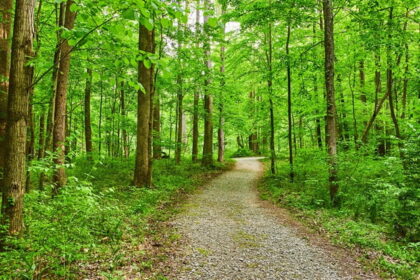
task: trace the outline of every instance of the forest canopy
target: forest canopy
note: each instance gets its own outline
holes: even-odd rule
[[[402,277],[413,277],[406,264],[415,261],[414,253],[400,253],[418,248],[420,222],[419,199],[420,108],[419,75],[419,2],[412,0],[138,0],[57,0],[0,0],[0,189],[2,194],[0,243],[0,274],[22,277],[62,276],[73,270],[71,266],[85,258],[80,252],[81,248],[107,246],[98,241],[107,238],[116,245],[124,234],[138,232],[125,221],[137,219],[190,181],[192,175],[221,167],[228,157],[265,156],[267,194],[291,207],[306,210],[331,211],[344,219],[367,224],[396,245],[386,253],[403,260],[390,269]],[[81,231],[73,231],[58,225],[67,222]],[[44,231],[56,237],[43,240]],[[57,258],[70,266],[63,268]],[[67,231],[67,237],[57,237]]]

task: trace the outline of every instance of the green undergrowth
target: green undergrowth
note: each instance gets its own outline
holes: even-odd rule
[[[340,191],[339,196],[340,204],[338,208],[331,207],[329,200],[327,167],[325,163],[325,157],[321,151],[301,151],[294,165],[294,181],[290,181],[290,169],[286,159],[277,161],[277,172],[275,176],[270,175],[268,169],[265,177],[260,186],[261,197],[287,208],[296,216],[311,228],[321,232],[325,232],[332,241],[343,246],[360,252],[361,261],[367,266],[376,271],[384,278],[394,278],[408,280],[417,278],[420,272],[418,264],[420,257],[419,231],[420,227],[419,198],[419,190],[415,179],[405,175],[396,157],[386,157],[380,158],[348,152],[340,158],[339,181]]]
[[[207,169],[199,165],[186,162],[176,166],[172,160],[161,160],[154,163],[153,188],[137,188],[130,185],[132,177],[133,164],[132,160],[105,159],[94,163],[78,159],[68,170],[69,178],[67,186],[55,197],[51,198],[51,186],[46,185],[44,190],[32,189],[25,197],[25,238],[9,241],[7,251],[0,253],[0,279],[79,279],[82,274],[96,273],[103,270],[107,280],[120,267],[136,261],[134,256],[127,256],[126,251],[140,245],[153,230],[150,224],[152,219],[167,220],[169,213],[165,212],[166,205],[180,198],[179,194],[191,192],[213,174],[219,173],[226,167],[222,165]],[[150,265],[146,262],[131,265],[140,270]],[[132,254],[140,256],[144,253],[144,249],[139,248]],[[36,171],[32,176],[34,183],[38,180]]]

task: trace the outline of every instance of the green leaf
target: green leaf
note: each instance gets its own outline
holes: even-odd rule
[[[218,18],[209,18],[207,23],[208,23],[209,26],[213,27],[217,27],[218,25]]]
[[[154,23],[152,19],[150,18],[146,18],[142,17],[141,19],[140,17],[140,23],[143,25],[150,31],[153,29]]]
[[[150,69],[151,65],[151,61],[147,59],[146,58],[143,62],[144,66],[148,69]]]
[[[131,20],[135,20],[135,11],[132,9],[128,9],[126,10],[122,13],[122,17],[125,19]]]

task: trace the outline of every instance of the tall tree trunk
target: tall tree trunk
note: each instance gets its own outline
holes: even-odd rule
[[[178,46],[177,54],[178,58],[178,63],[177,86],[177,134],[176,138],[175,159],[175,163],[178,164],[181,162],[183,139],[184,126],[183,117],[183,88],[182,57],[181,59],[182,53],[181,28],[182,26],[179,20],[178,22],[178,30],[177,34]]]
[[[98,147],[98,153],[99,157],[101,156],[102,138],[102,126],[103,108],[103,82],[102,77],[103,79],[103,73],[101,73],[100,78],[100,103],[99,114],[98,133],[98,142],[99,140]]]
[[[337,180],[337,142],[336,109],[334,81],[335,70],[334,67],[334,30],[333,13],[332,0],[323,0],[324,21],[325,27],[324,35],[325,57],[325,81],[327,104],[327,144],[329,159],[329,183],[330,197],[333,205],[337,206],[338,203],[337,198],[337,194],[339,186]]]
[[[121,89],[120,94],[121,92],[120,98],[121,110],[122,120],[123,118],[122,125],[122,134],[123,150],[123,154],[125,158],[128,158],[129,156],[128,133],[127,135],[127,115],[125,101],[125,90],[124,88],[125,84],[123,80],[121,83]]]
[[[31,86],[32,66],[28,63],[33,56],[34,20],[34,0],[17,0],[15,12],[12,45],[12,56],[10,72],[10,82],[7,111],[6,142],[4,189],[2,199],[2,205],[1,210],[3,217],[1,222],[7,229],[9,234],[13,236],[20,235],[24,229],[23,216],[23,198],[25,189],[26,173],[26,144],[29,96]]]
[[[210,43],[208,20],[208,15],[204,14],[204,26],[206,35],[206,39],[204,43],[204,47],[206,60],[206,64],[204,92],[204,134],[203,153],[202,164],[205,166],[209,166],[213,164],[213,97],[209,91],[210,87],[210,70],[212,66],[210,55]],[[205,0],[205,9],[209,9],[210,4],[209,1],[211,0]]]
[[[288,22],[287,31],[286,47],[287,73],[287,81],[288,103],[288,138],[289,154],[289,158],[290,171],[289,173],[290,179],[293,183],[294,176],[293,159],[293,152],[292,133],[293,129],[292,120],[292,98],[291,77],[290,54],[289,46],[290,40],[291,31],[290,22]]]
[[[408,43],[406,43],[405,46],[405,64],[404,77],[403,84],[402,103],[402,108],[401,119],[403,119],[406,117],[407,105],[407,93],[408,85],[409,77],[408,79],[409,71],[409,50]]]
[[[7,99],[9,83],[10,59],[10,47],[11,27],[12,19],[11,21],[12,0],[1,0],[0,3],[0,71],[0,171],[2,171],[5,163],[4,160],[5,160],[6,144],[5,139],[6,135],[7,109]],[[2,181],[0,177],[0,193],[2,190]]]
[[[199,128],[199,100],[200,98],[198,86],[194,92],[193,114],[193,118],[192,147],[192,161],[197,163],[198,159],[198,150]],[[196,7],[196,28],[195,33],[196,31],[196,37],[199,38],[200,32],[200,9],[199,11],[200,0],[197,0]],[[199,44],[197,41],[196,47],[199,48]]]
[[[272,37],[272,23],[269,23],[268,28],[268,32],[267,36],[268,46],[267,62],[268,66],[268,80],[267,82],[269,98],[270,123],[270,155],[271,153],[270,159],[271,163],[270,167],[271,171],[271,175],[276,173],[276,166],[275,162],[276,158],[275,145],[275,138],[274,115],[273,91],[273,80],[272,57],[273,50]],[[270,1],[270,9],[271,7],[271,0]]]
[[[54,163],[56,164],[56,168],[54,172],[53,180],[55,185],[54,190],[56,194],[66,183],[66,175],[64,166],[65,160],[66,122],[66,106],[68,81],[70,69],[70,53],[72,48],[69,44],[67,39],[62,39],[60,49],[61,56],[57,79],[57,93],[55,103],[54,123],[53,134],[53,149],[55,153]],[[67,0],[66,5],[64,27],[69,30],[73,29],[76,16],[76,13],[72,11],[73,0]]]
[[[57,30],[56,34],[57,40],[56,47],[54,55],[54,66],[52,72],[51,95],[49,103],[48,115],[47,120],[47,129],[45,145],[45,150],[53,151],[53,141],[55,109],[55,105],[57,92],[57,84],[58,72],[60,63],[61,55],[61,36],[62,28],[64,24],[65,16],[65,2],[61,2],[59,5],[55,3],[56,21]]]
[[[366,105],[367,99],[365,89],[365,64],[364,60],[360,60],[359,63],[359,69],[360,87],[360,91],[361,91],[360,95],[360,99],[364,105],[365,103]]]
[[[92,80],[92,70],[91,68],[87,68],[87,75],[85,89],[85,101],[84,105],[85,123],[85,141],[87,157],[88,160],[93,160],[92,154],[93,150],[92,143],[92,138],[91,117],[91,102]]]
[[[46,112],[42,111],[40,116],[39,123],[38,142],[38,149],[37,156],[38,160],[40,160],[45,157],[44,156],[45,152],[44,148],[45,144],[45,113]]]
[[[143,61],[139,61],[138,70],[138,80],[144,89],[143,93],[141,89],[138,92],[137,129],[137,137],[136,154],[134,178],[133,182],[136,187],[149,187],[151,182],[150,162],[149,157],[150,153],[149,148],[150,131],[151,109],[152,100],[151,100],[153,84],[153,67],[146,67],[146,65]],[[151,54],[154,50],[154,31],[149,31],[144,25],[140,24],[139,31],[139,50]]]
[[[323,149],[322,138],[321,120],[319,116],[319,111],[318,106],[315,111],[316,116],[317,116],[315,120],[317,144],[320,149]],[[313,73],[313,89],[315,97],[316,102],[317,104],[319,99],[318,96],[318,80],[317,73],[315,70]],[[313,43],[315,44],[317,40],[316,35],[316,23],[314,23],[313,26]],[[318,58],[317,52],[314,47],[313,54],[314,59]]]
[[[222,92],[224,91],[225,83],[225,44],[225,24],[223,24],[222,31],[222,41],[220,49],[220,54],[221,64],[220,68],[221,80],[221,85],[219,99],[219,106],[218,140],[218,159],[217,157],[218,162],[224,162],[225,147],[225,143],[224,138],[225,138],[224,127],[224,101]],[[225,13],[226,9],[226,5],[223,5],[222,10],[221,16],[223,17]]]
[[[153,131],[154,135],[153,150],[153,158],[156,159],[161,159],[162,157],[162,153],[161,132],[161,118],[160,113],[161,115],[160,108],[160,98],[159,93],[155,94],[154,102],[153,115]]]
[[[387,85],[386,89],[389,102],[390,112],[391,118],[394,125],[395,134],[398,139],[398,146],[400,154],[400,157],[403,162],[404,168],[406,168],[405,163],[405,157],[403,149],[402,137],[397,117],[395,112],[393,96],[393,73],[392,66],[393,68],[392,59],[392,50],[393,48],[392,43],[393,13],[393,7],[390,6],[388,27],[389,27],[388,33],[387,56]]]

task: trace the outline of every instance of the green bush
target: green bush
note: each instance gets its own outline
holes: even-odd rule
[[[254,152],[248,149],[244,148],[240,148],[231,155],[232,158],[239,157],[246,157],[255,156]]]
[[[356,244],[363,247],[374,248],[398,260],[398,262],[387,266],[404,279],[412,279],[417,272],[413,268],[416,261],[416,249],[419,240],[420,220],[419,202],[420,198],[420,189],[418,185],[418,150],[407,144],[406,151],[407,160],[410,161],[409,168],[403,169],[403,163],[397,155],[391,155],[384,157],[375,156],[371,150],[349,151],[340,151],[338,160],[339,196],[340,204],[338,208],[333,208],[329,201],[327,157],[325,151],[313,150],[300,150],[295,160],[294,169],[295,174],[294,181],[290,183],[289,172],[289,163],[285,160],[278,160],[277,165],[278,173],[274,176],[266,176],[262,189],[264,197],[281,203],[286,206],[297,209],[316,219],[320,219],[324,227],[345,244]],[[388,270],[384,264],[380,266]],[[411,266],[411,270],[406,268]]]
[[[114,255],[126,245],[124,243],[133,241],[137,244],[141,241],[148,228],[147,224],[149,217],[162,211],[161,205],[171,200],[176,192],[193,190],[199,182],[195,175],[212,171],[198,165],[185,162],[176,166],[172,160],[162,160],[154,162],[154,187],[150,189],[131,187],[133,160],[125,160],[105,159],[92,163],[84,159],[77,159],[68,169],[69,178],[68,184],[52,199],[52,188],[48,183],[42,191],[35,189],[38,180],[37,176],[43,172],[49,174],[48,166],[34,162],[32,170],[33,188],[25,197],[25,224],[26,228],[24,238],[9,240],[7,250],[0,253],[0,279],[72,279],[77,278],[78,266],[98,258],[114,260]]]

